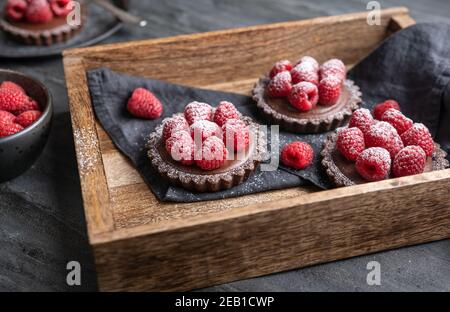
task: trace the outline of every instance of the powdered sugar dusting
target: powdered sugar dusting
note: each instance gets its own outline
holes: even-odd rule
[[[189,103],[185,108],[184,114],[186,119],[190,125],[199,120],[212,120],[213,116],[213,109],[209,104],[201,102],[194,101],[194,102]]]
[[[98,150],[97,138],[95,134],[91,131],[84,129],[74,129],[74,135],[75,145],[77,149],[77,155],[79,171],[80,175],[83,176],[89,174],[99,161],[97,152]]]
[[[317,71],[319,70],[319,64],[316,59],[310,56],[303,56],[298,62],[297,64],[306,63],[311,64],[312,67],[313,65],[314,70]]]
[[[217,136],[218,138],[222,138],[222,130],[216,123],[206,120],[199,120],[197,121],[191,125],[190,129],[192,138],[197,142],[198,141],[203,141],[212,136]]]

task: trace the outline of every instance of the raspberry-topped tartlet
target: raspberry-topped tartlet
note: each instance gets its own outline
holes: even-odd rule
[[[189,103],[182,112],[164,120],[150,135],[148,143],[148,155],[155,169],[172,184],[197,192],[213,192],[229,188],[243,183],[256,168],[261,161],[264,153],[265,145],[264,138],[257,124],[250,118],[241,115],[233,104],[224,100],[215,108],[206,103],[198,102]]]
[[[326,170],[329,177],[336,186],[346,186],[423,173],[447,168],[449,164],[446,158],[446,152],[442,150],[438,144],[434,142],[430,133],[426,126],[419,123],[415,123],[400,112],[400,107],[396,101],[389,100],[377,105],[374,110],[375,119],[369,110],[362,108],[355,111],[351,117],[348,127],[341,128],[329,136],[325,143],[321,154],[323,158],[322,163]]]
[[[29,45],[46,46],[66,41],[71,38],[80,31],[85,21],[85,6],[82,6],[81,19],[79,24],[73,23],[68,23],[67,18],[68,14],[75,8],[74,1],[70,0],[8,0],[5,6],[3,16],[0,22],[0,28],[4,30],[9,36],[15,40]]]
[[[313,58],[309,56],[304,56],[295,65],[286,59],[275,63],[268,76],[261,77],[253,89],[253,97],[262,113],[271,123],[278,124],[285,130],[297,133],[318,133],[332,130],[344,124],[348,119],[354,110],[358,108],[361,102],[361,94],[358,87],[350,80],[346,79],[346,69],[344,63],[337,59],[331,59],[321,65]]]

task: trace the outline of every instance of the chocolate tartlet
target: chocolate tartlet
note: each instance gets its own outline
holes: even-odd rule
[[[206,171],[194,166],[185,166],[174,160],[172,158],[166,150],[162,137],[163,127],[164,121],[151,133],[147,144],[149,157],[153,166],[163,178],[167,179],[172,185],[180,186],[188,190],[198,192],[214,192],[230,188],[238,185],[244,182],[257,167],[264,157],[266,147],[264,134],[260,131],[259,126],[248,117],[242,117],[241,120],[245,122],[250,128],[251,137],[249,146],[241,159],[226,160],[224,165],[217,169],[210,171]]]
[[[336,148],[337,135],[337,131],[330,134],[325,142],[321,155],[323,157],[322,164],[326,171],[328,176],[334,185],[339,187],[342,186],[348,186],[367,183],[359,174],[357,171],[354,163],[346,159]],[[441,149],[439,144],[435,143],[435,150],[432,157],[428,157],[426,163],[424,172],[428,172],[446,169],[450,165],[446,158],[447,153]]]
[[[318,106],[310,111],[302,112],[292,107],[285,98],[271,98],[266,93],[266,89],[270,79],[267,75],[259,79],[253,90],[253,99],[257,102],[257,106],[266,119],[272,124],[279,124],[283,130],[296,133],[319,133],[332,130],[344,125],[348,120],[354,110],[358,109],[362,101],[359,87],[355,85],[353,81],[349,80],[344,81],[341,95],[337,103],[332,106]]]
[[[0,20],[0,28],[14,40],[28,45],[45,46],[61,43],[67,41],[79,33],[86,21],[87,9],[85,5],[81,5],[81,25],[71,25],[67,23],[67,17],[55,17],[51,20],[49,22],[37,24],[29,23],[25,21],[15,22],[11,21],[4,17]]]

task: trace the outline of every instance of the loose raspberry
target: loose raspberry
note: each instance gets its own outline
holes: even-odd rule
[[[45,23],[53,19],[53,13],[47,0],[31,0],[33,1],[29,1],[29,4],[26,13],[26,18],[29,23],[39,24],[41,23]]]
[[[290,61],[286,60],[283,60],[276,62],[271,70],[269,75],[271,79],[272,78],[274,77],[279,73],[280,73],[284,71],[291,71],[293,67]]]
[[[297,83],[305,81],[318,85],[319,81],[319,74],[312,63],[308,62],[302,62],[294,67],[291,71],[292,81],[293,84],[297,84]]]
[[[184,131],[190,132],[190,129],[188,124],[185,118],[181,115],[178,115],[168,119],[164,122],[162,137],[163,141],[166,142],[168,138],[172,136],[175,132]]]
[[[320,67],[319,64],[316,59],[310,56],[304,56],[298,61],[296,65],[303,63],[309,63],[314,69],[314,70],[318,72]]]
[[[281,152],[281,162],[286,166],[296,169],[304,169],[311,165],[314,157],[314,152],[311,146],[305,142],[295,141],[284,146]]]
[[[396,156],[393,162],[392,168],[394,176],[399,177],[407,176],[412,175],[423,173],[425,168],[426,160],[426,155],[424,151],[421,147],[417,146],[405,146]]]
[[[16,117],[15,115],[11,113],[6,111],[0,110],[0,124],[4,124],[15,123],[16,121]]]
[[[367,147],[381,147],[387,150],[390,154],[393,159],[399,151],[404,147],[402,140],[393,126],[386,122],[379,122],[372,125],[365,135],[365,141]]]
[[[128,101],[127,108],[128,110],[133,116],[146,119],[154,119],[158,118],[162,115],[163,111],[163,107],[161,103],[155,95],[146,89],[142,88],[138,88],[133,91],[132,95]]]
[[[217,169],[221,167],[225,162],[228,156],[228,152],[225,145],[222,140],[214,136],[212,136],[205,140],[203,143],[201,151],[201,155],[195,155],[196,165],[200,168],[204,170],[208,170],[208,171]]]
[[[6,137],[12,135],[13,135],[23,130],[23,128],[21,125],[14,123],[0,123],[0,138]]]
[[[16,123],[20,124],[21,126],[25,128],[31,125],[37,120],[41,117],[42,113],[39,111],[27,111],[17,116],[16,121]]]
[[[19,109],[15,110],[12,111],[13,114],[17,116],[24,112],[32,110],[35,110],[40,111],[41,109],[39,105],[36,101],[31,98],[28,97],[26,101]]]
[[[274,76],[270,81],[267,87],[267,94],[271,97],[284,97],[288,96],[292,88],[292,80],[291,75],[288,71],[284,71]]]
[[[390,123],[397,131],[400,135],[411,128],[413,124],[413,121],[405,116],[399,111],[391,108],[391,109],[386,110],[381,119],[383,121]]]
[[[375,119],[380,120],[381,120],[384,113],[389,109],[395,109],[399,111],[400,111],[400,107],[398,103],[394,100],[388,100],[384,102],[377,104],[374,108],[374,115]]]
[[[352,115],[349,122],[349,127],[356,127],[360,129],[365,135],[369,129],[374,122],[373,118],[369,110],[364,108],[360,108],[360,109],[355,110]]]
[[[357,171],[365,180],[370,181],[379,181],[387,178],[389,175],[391,167],[391,158],[389,153],[386,149],[379,147],[374,147],[364,150],[358,157],[355,166]]]
[[[215,136],[221,139],[222,139],[222,129],[216,123],[206,120],[199,120],[190,126],[191,137],[195,140],[196,144],[201,141],[202,142],[206,140],[208,138],[212,136]]]
[[[0,84],[0,89],[7,89],[23,93],[25,94],[26,93],[24,89],[22,87],[15,83],[10,81],[5,81]]]
[[[214,122],[218,124],[221,128],[224,125],[227,120],[232,119],[239,119],[239,113],[235,106],[231,103],[226,101],[222,101],[218,106],[216,109],[214,116]]]
[[[342,88],[342,80],[332,76],[322,79],[319,84],[319,103],[324,106],[330,106],[335,105],[338,101],[340,97]]]
[[[28,4],[27,4],[26,0],[8,0],[5,10],[7,18],[10,20],[15,22],[20,21],[23,19],[26,13]]]
[[[190,103],[186,106],[184,111],[184,115],[186,119],[189,124],[190,125],[199,120],[206,120],[211,121],[213,117],[213,111],[212,107],[208,104],[207,103],[197,102],[195,101]]]
[[[291,105],[301,111],[308,111],[316,107],[317,103],[319,99],[318,90],[317,86],[309,82],[303,81],[293,86],[291,92],[288,97],[288,100]]]
[[[364,151],[365,147],[364,135],[362,131],[358,128],[354,127],[355,128],[348,128],[342,129],[338,132],[337,143],[337,148],[342,155],[347,159],[354,162],[362,151]]]
[[[73,1],[69,0],[50,0],[50,6],[55,16],[64,17],[68,15],[71,11],[73,8]]]
[[[166,150],[171,156],[175,160],[179,162],[184,165],[192,165],[194,162],[194,155],[195,147],[194,142],[189,132],[185,131],[178,131],[171,136],[166,142]]]
[[[27,96],[21,92],[15,90],[5,89],[0,89],[0,110],[3,110],[11,112],[16,111],[22,109],[27,104],[29,100]]]
[[[229,119],[222,127],[222,131],[224,135],[224,142],[229,150],[231,151],[233,150],[237,152],[241,151],[246,150],[249,145],[250,137],[249,132],[249,128],[245,122],[239,119]]]
[[[337,59],[330,59],[321,65],[319,71],[320,75],[320,79],[322,80],[326,78],[333,77],[338,79],[342,82],[346,77],[346,69],[345,65],[341,60]]]
[[[405,146],[416,145],[421,147],[424,151],[427,157],[432,157],[435,147],[433,139],[427,127],[420,123],[415,123],[410,129],[401,135],[401,138]]]

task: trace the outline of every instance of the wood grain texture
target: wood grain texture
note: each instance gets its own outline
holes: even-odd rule
[[[102,211],[109,211],[108,222],[114,221],[113,226],[90,234],[95,256],[100,287],[104,290],[185,290],[373,252],[442,238],[450,236],[450,211],[446,199],[450,180],[450,170],[348,188],[321,192],[300,188],[203,203],[179,204],[158,202],[127,161],[115,148],[99,125],[93,119],[91,110],[79,115],[90,120],[85,123],[96,133],[96,153],[102,157],[96,164],[103,165],[101,184],[109,198],[99,210],[89,196],[84,196],[86,215],[101,213],[98,219],[103,220]],[[85,70],[102,66],[131,74],[151,77],[188,85],[249,94],[252,84],[260,74],[266,72],[275,60],[283,58],[293,59],[303,54],[311,54],[322,60],[337,56],[350,64],[359,60],[379,44],[396,27],[400,28],[408,23],[406,8],[384,10],[381,26],[367,26],[366,13],[251,27],[247,28],[68,51],[65,55],[66,72],[78,72],[71,78],[78,78]],[[79,114],[77,96],[89,103],[86,81],[77,79],[68,87],[75,89],[69,93],[73,114]],[[82,183],[98,183],[91,175],[82,176]],[[80,124],[76,118],[72,125],[76,132]]]
[[[104,290],[160,290],[167,291],[191,289],[334,260],[444,238],[450,236],[450,211],[448,190],[450,186],[450,170],[446,170],[403,179],[399,179],[329,191],[314,193],[307,196],[279,201],[274,205],[254,205],[220,215],[189,222],[181,221],[161,224],[161,228],[148,234],[146,228],[130,229],[97,236],[98,241],[93,246],[97,261],[97,271],[100,283]]]
[[[272,24],[229,30],[126,43],[66,51],[65,56],[83,55],[87,69],[97,68],[107,64],[111,69],[131,74],[200,87],[238,80],[251,80],[268,71],[275,61],[282,59],[296,60],[300,55],[311,55],[321,61],[338,56],[346,63],[351,64],[355,63],[376,47],[387,35],[386,30],[393,15],[405,15],[408,11],[404,8],[395,8],[382,11],[381,25],[372,26],[367,25],[367,12],[350,14],[340,17],[327,17],[301,21]],[[128,64],[129,59],[133,59],[133,65]],[[333,23],[333,32],[328,26]]]
[[[69,98],[71,99],[71,115],[74,132],[74,138],[83,197],[84,202],[90,207],[85,210],[88,227],[88,232],[90,236],[106,231],[110,231],[114,229],[113,213],[110,209],[110,199],[100,150],[97,135],[93,110],[90,100],[89,93],[84,89],[79,88],[79,85],[87,85],[87,81],[82,58],[72,58],[64,60],[66,69],[65,73],[67,84]]]

